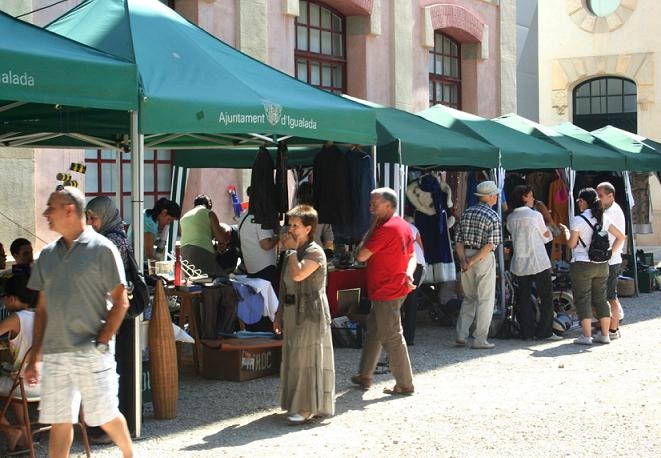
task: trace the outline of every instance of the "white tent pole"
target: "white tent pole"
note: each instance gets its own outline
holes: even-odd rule
[[[373,164],[373,172],[374,182],[376,185],[377,181],[377,149],[376,145],[372,145],[371,147],[371,151]]]
[[[121,194],[122,188],[121,176],[122,166],[122,152],[120,149],[116,149],[115,152],[116,156],[115,173],[115,185],[116,189],[115,194],[116,206],[118,209],[121,208],[122,200],[122,192]]]
[[[143,218],[144,202],[144,137],[139,132],[139,120],[137,111],[132,111],[130,120],[131,134],[131,162],[132,184],[131,190],[133,239],[134,253],[136,261],[139,267],[143,267],[144,257],[144,222]],[[135,391],[134,396],[135,404],[133,409],[134,413],[135,434],[136,438],[141,437],[142,409],[142,366],[141,317],[134,319],[133,337],[134,345],[134,382]]]

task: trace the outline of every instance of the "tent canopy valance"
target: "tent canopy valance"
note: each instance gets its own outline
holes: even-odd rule
[[[398,109],[347,96],[344,97],[369,107],[375,111],[377,126],[377,161],[384,163],[399,163],[412,166],[422,166],[439,165],[449,168],[467,167],[494,168],[498,166],[499,157],[498,148],[469,136],[456,132],[434,123],[414,114]]]
[[[250,144],[254,145],[286,139],[288,144],[333,141],[361,144],[374,144],[376,140],[374,111],[353,102],[305,84],[242,53],[209,34],[157,0],[89,0],[74,8],[47,26],[48,30],[137,64],[141,84],[132,88],[139,100],[139,130],[145,137],[145,147],[177,149],[184,148],[212,148]],[[98,126],[104,125],[104,119],[99,119]]]
[[[377,131],[377,163],[399,163],[412,166],[442,166],[448,169],[459,168],[494,168],[498,166],[499,156],[498,148],[483,142],[433,123],[414,114],[394,108],[351,97],[342,96],[375,111]],[[188,168],[250,168],[257,153],[257,147],[233,147],[229,148],[208,150],[180,150],[175,153],[175,165]],[[307,147],[293,145],[288,150],[288,163],[290,167],[312,165],[314,157],[319,150],[319,146]],[[273,147],[270,151],[275,160],[276,151]]]
[[[119,123],[128,126],[127,110],[135,110],[138,106],[138,95],[135,89],[139,85],[136,65],[119,57],[112,56],[12,17],[0,11],[0,141],[3,146],[21,146],[48,143],[58,146],[84,145],[88,135],[105,135],[113,146],[117,142],[115,126]]]
[[[631,171],[642,172],[657,171],[661,170],[661,151],[658,151],[648,144],[643,142],[642,138],[628,132],[609,125],[591,132],[591,134],[599,139],[625,153],[627,157],[627,170]]]
[[[488,143],[499,148],[501,156],[500,166],[509,170],[559,168],[569,167],[571,160],[571,153],[563,148],[507,127],[497,122],[454,109],[439,104],[417,113],[422,117],[440,125]]]
[[[605,144],[600,144],[590,135],[585,136],[576,131],[578,138],[534,122],[518,115],[511,113],[494,119],[494,121],[518,131],[534,137],[557,145],[571,152],[571,168],[578,171],[619,171],[626,170],[626,158],[624,154]],[[569,125],[566,130],[571,131],[575,126]]]

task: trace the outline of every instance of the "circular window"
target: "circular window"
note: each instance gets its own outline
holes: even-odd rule
[[[587,0],[587,7],[591,13],[598,17],[604,17],[608,16],[616,11],[620,5],[621,1],[619,0]]]
[[[592,33],[606,33],[611,32],[623,26],[636,9],[638,0],[565,0],[566,10],[568,15],[577,26],[586,31]]]

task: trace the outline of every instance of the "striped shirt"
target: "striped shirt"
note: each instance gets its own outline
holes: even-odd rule
[[[456,234],[456,242],[463,244],[465,248],[480,249],[487,244],[490,243],[496,246],[502,243],[502,224],[500,218],[497,213],[493,210],[484,202],[479,202],[478,204],[465,210],[462,216],[458,230]]]

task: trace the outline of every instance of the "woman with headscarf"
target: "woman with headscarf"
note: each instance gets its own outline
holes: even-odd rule
[[[119,378],[119,409],[126,418],[130,430],[134,430],[133,411],[135,402],[134,397],[136,380],[133,375],[135,342],[133,332],[135,318],[125,318],[116,335],[115,356]],[[132,253],[132,248],[128,241],[123,222],[113,200],[105,196],[99,196],[90,200],[86,207],[87,224],[92,226],[94,230],[108,238],[117,248],[121,256],[126,271],[128,264],[128,252]],[[110,439],[101,428],[90,428],[90,440],[95,443],[111,443]]]

